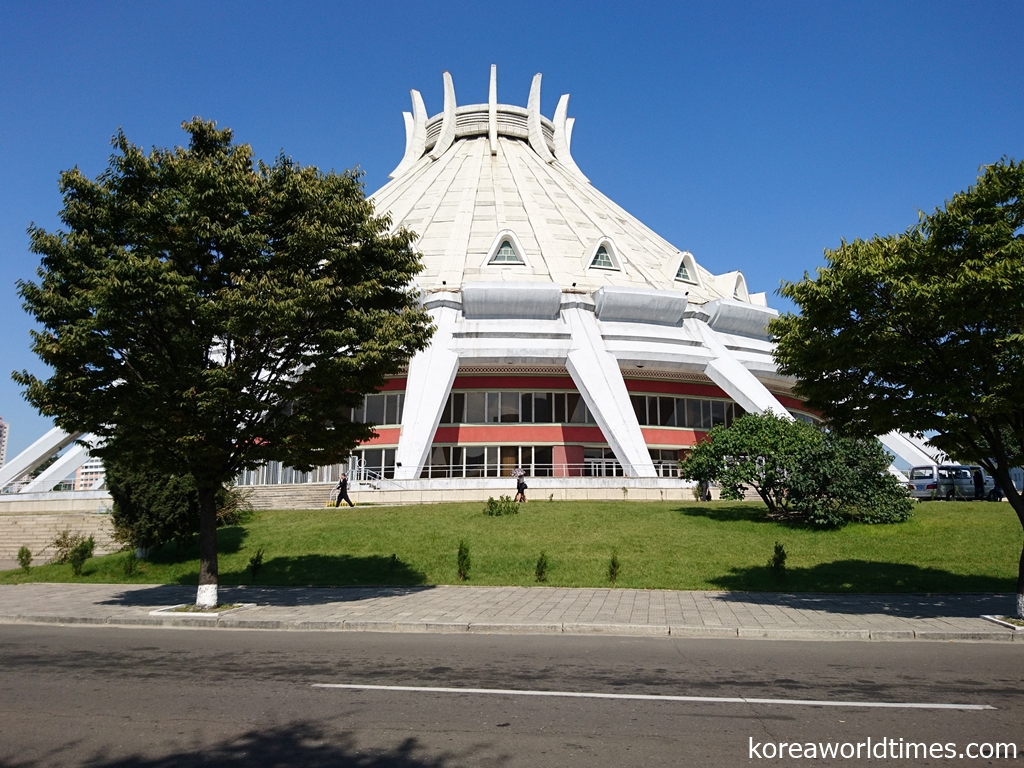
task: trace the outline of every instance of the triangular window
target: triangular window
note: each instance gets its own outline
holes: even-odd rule
[[[499,247],[492,258],[490,263],[523,263],[516,251],[508,239],[502,241]]]
[[[682,260],[678,269],[674,279],[688,282],[692,282],[686,264],[685,260]]]
[[[602,244],[597,250],[591,263],[591,267],[614,269],[614,265],[606,247]]]

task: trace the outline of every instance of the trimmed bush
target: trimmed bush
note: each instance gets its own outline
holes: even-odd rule
[[[69,553],[67,559],[71,566],[75,576],[80,576],[84,565],[87,560],[93,556],[94,548],[95,544],[93,536],[79,540]]]
[[[536,581],[540,583],[547,582],[548,560],[546,554],[543,550],[540,554],[535,567],[535,573]]]
[[[22,545],[17,554],[17,560],[20,566],[26,573],[30,570],[32,559],[32,554],[28,547]]]
[[[468,544],[463,540],[459,544],[457,556],[457,573],[459,582],[468,580],[471,563],[470,553]]]

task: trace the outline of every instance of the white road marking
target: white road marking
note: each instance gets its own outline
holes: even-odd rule
[[[385,685],[316,683],[311,686],[318,688],[465,694],[526,696],[655,701],[709,703],[731,703],[834,707],[920,709],[995,710],[993,706],[982,704],[895,702],[867,702],[820,700],[772,699],[741,697],[719,697],[585,692],[559,691],[539,691],[508,689],[464,688]]]

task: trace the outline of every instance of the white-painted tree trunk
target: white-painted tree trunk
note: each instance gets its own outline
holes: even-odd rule
[[[200,609],[212,609],[218,606],[218,584],[205,584],[198,586],[196,603],[196,607]]]
[[[1016,596],[1016,600],[1017,618],[1024,620],[1024,594],[1018,593]]]

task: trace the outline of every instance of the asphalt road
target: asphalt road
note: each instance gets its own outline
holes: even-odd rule
[[[558,636],[448,635],[147,629],[0,625],[0,766],[401,766],[730,766],[778,762],[800,765],[863,764],[866,760],[768,759],[768,743],[873,743],[877,759],[879,739],[953,746],[956,755],[972,744],[1017,742],[1019,761],[953,758],[960,765],[1020,765],[1024,760],[1023,646],[1009,643],[851,643]],[[314,687],[335,684],[742,698],[742,702],[684,701]],[[876,703],[985,704],[994,709],[879,708]],[[876,760],[887,765],[939,765],[951,762],[944,757]],[[855,702],[854,707],[790,703],[796,701]],[[778,699],[788,703],[764,703],[749,699]]]

